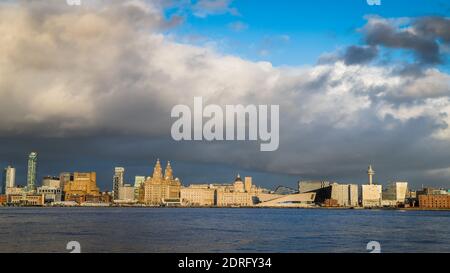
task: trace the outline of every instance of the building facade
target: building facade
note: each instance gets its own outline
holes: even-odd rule
[[[119,195],[119,190],[124,184],[124,175],[125,169],[122,167],[115,167],[115,169],[113,179],[113,198],[114,200],[118,200],[120,198]]]
[[[161,205],[177,203],[181,204],[180,195],[181,187],[181,183],[179,179],[173,177],[173,172],[169,161],[163,174],[162,170],[159,159],[158,159],[154,168],[153,175],[145,181],[144,203],[151,205]]]
[[[27,190],[23,187],[19,187],[15,186],[17,187],[11,187],[6,189],[6,195],[20,195],[25,193],[26,191]]]
[[[382,203],[382,187],[381,185],[377,185],[371,184],[373,185],[362,185],[362,193],[361,198],[362,206],[365,207],[381,207]]]
[[[125,202],[133,202],[136,200],[135,197],[135,190],[134,186],[126,184],[120,187],[119,188],[119,196],[118,200]]]
[[[20,195],[8,195],[8,203],[14,205],[37,206],[43,206],[44,204],[44,195],[40,194],[22,194]]]
[[[142,186],[146,185],[145,184],[146,178],[145,176],[135,176],[134,188],[135,194],[135,199],[137,200],[141,199],[139,197]]]
[[[58,188],[62,189],[62,187],[60,177],[50,176],[45,176],[42,181],[42,186],[54,188]]]
[[[245,184],[242,180],[239,174],[238,174],[234,182],[231,186],[226,185],[217,187],[216,190],[216,205],[220,207],[241,206],[253,206],[256,200],[256,195],[257,193],[255,189],[249,182],[251,182],[251,178],[247,178],[247,186],[251,189],[248,191],[245,190]]]
[[[340,184],[334,183],[330,186],[331,190],[331,194],[329,199],[333,200],[337,200],[336,201],[337,206],[346,207],[355,207],[359,205],[358,185],[354,184]]]
[[[419,195],[419,207],[427,209],[427,208],[436,209],[450,209],[450,195],[446,194],[429,194],[425,195],[421,194],[423,195]]]
[[[38,187],[37,190],[37,194],[45,196],[44,197],[44,201],[45,203],[60,202],[62,201],[62,191],[60,187],[49,186],[43,185],[45,186]]]
[[[100,196],[99,188],[97,187],[96,180],[96,172],[85,173],[75,172],[71,177],[70,181],[65,183],[63,192],[65,201],[73,201],[80,202],[85,201],[89,199],[95,198]]]
[[[383,190],[382,195],[383,204],[396,206],[397,205],[405,204],[405,201],[408,190],[408,183],[406,182],[393,182],[385,187]]]
[[[319,190],[329,187],[332,183],[328,181],[299,181],[298,184],[299,193],[317,192]]]
[[[216,191],[208,185],[191,185],[188,187],[182,187],[180,193],[182,204],[186,206],[215,206],[215,197]]]
[[[7,189],[7,188],[11,188],[15,187],[15,179],[16,169],[10,166],[9,166],[4,169],[2,179],[2,186],[0,190],[0,193],[5,194]]]

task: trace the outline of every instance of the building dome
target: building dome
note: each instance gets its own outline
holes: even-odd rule
[[[240,176],[240,174],[238,174],[235,180],[235,182],[240,181],[242,182],[242,180]]]

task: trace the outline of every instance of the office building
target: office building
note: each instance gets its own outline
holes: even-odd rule
[[[114,200],[118,200],[119,198],[119,188],[123,186],[124,184],[124,175],[125,169],[122,167],[116,167],[115,170],[113,178],[113,198]]]
[[[359,205],[358,197],[359,199],[358,190],[358,185],[354,184],[342,184],[334,183],[330,185],[330,198],[328,198],[332,200],[336,200],[336,202],[337,206],[344,207],[355,207]]]
[[[244,183],[241,178],[239,174],[238,174],[232,186],[228,185],[220,186],[216,188],[216,205],[221,207],[238,206],[252,206],[254,203],[254,195],[257,194],[250,191],[249,192],[245,191]]]
[[[44,185],[42,186],[37,188],[37,194],[39,195],[43,195],[44,197],[44,201],[45,203],[60,202],[62,201],[62,191],[60,187],[50,186]]]
[[[180,195],[181,187],[181,183],[179,179],[173,177],[173,172],[169,161],[163,174],[162,170],[159,159],[158,159],[154,168],[153,175],[145,181],[144,203],[151,205],[158,205],[181,204]]]
[[[382,203],[382,186],[380,185],[362,185],[362,192],[361,199],[363,208],[364,207],[380,207]]]
[[[43,206],[44,204],[44,195],[40,194],[35,194],[25,193],[27,194],[13,195],[8,195],[8,203],[14,205],[35,206]]]
[[[375,172],[371,165],[369,165],[367,173],[368,175],[368,184],[364,185],[362,185],[361,189],[361,202],[363,207],[381,207],[382,203],[382,187],[381,185],[377,185],[373,183],[373,177],[375,174]]]
[[[99,189],[96,183],[96,172],[84,173],[75,172],[71,177],[70,181],[65,183],[63,192],[65,201],[75,201],[79,203],[89,200],[98,199],[100,195]]]
[[[135,176],[134,188],[135,192],[135,199],[137,200],[141,199],[139,197],[141,189],[144,185],[146,180],[146,177],[144,176]]]
[[[50,187],[55,188],[61,188],[62,190],[63,186],[62,188],[60,177],[52,176],[45,176],[42,180],[42,186]]]
[[[10,166],[9,166],[4,169],[4,170],[2,178],[2,186],[0,190],[1,195],[2,194],[5,194],[7,188],[11,188],[15,187],[15,179],[16,169]]]
[[[135,190],[134,186],[127,184],[124,185],[120,187],[119,188],[119,199],[117,199],[118,201],[127,202],[135,202]]]
[[[37,166],[37,162],[38,154],[35,152],[31,152],[28,158],[27,180],[27,190],[28,192],[32,192],[35,191],[36,187]]]
[[[25,193],[26,191],[27,190],[23,187],[19,187],[18,186],[14,187],[11,187],[6,189],[6,195],[20,195]]]
[[[405,201],[408,190],[408,183],[406,182],[393,182],[385,187],[382,192],[382,201],[383,205],[388,206],[394,206],[401,205],[405,204]]]
[[[419,195],[419,206],[420,208],[429,209],[450,209],[450,195],[446,194],[423,194]]]
[[[191,185],[188,187],[182,187],[180,192],[182,204],[186,206],[215,206],[215,190],[208,185]]]

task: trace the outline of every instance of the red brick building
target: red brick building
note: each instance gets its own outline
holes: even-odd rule
[[[419,207],[422,208],[431,208],[446,209],[450,209],[450,195],[434,195],[430,194],[428,195],[419,195]]]
[[[0,195],[0,205],[5,205],[7,202],[7,196],[5,195]]]

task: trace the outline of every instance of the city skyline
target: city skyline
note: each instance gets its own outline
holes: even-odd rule
[[[113,199],[118,199],[119,195],[119,188],[123,186],[132,186],[136,187],[137,180],[143,179],[145,181],[145,177],[150,177],[150,172],[138,173],[129,173],[125,167],[121,166],[114,166],[110,175],[109,187],[106,183],[100,183],[100,191],[111,191]],[[360,185],[378,185],[387,186],[396,181],[408,181],[406,180],[392,179],[382,182],[377,179],[373,179],[376,173],[370,163],[366,173],[360,172],[365,174],[366,179],[357,182],[353,181],[345,181],[329,177],[323,177],[311,179],[298,178],[295,182],[288,184],[277,184],[267,188],[274,190],[278,187],[296,188],[298,181],[327,181],[327,183],[348,183]],[[39,170],[36,166],[38,153],[34,152],[31,152],[28,157],[27,171],[31,168],[34,178],[33,187],[41,186],[43,181],[48,178],[57,177],[64,174],[78,172],[93,172],[97,173],[95,169],[77,170],[62,170],[56,173],[48,174],[42,176],[38,176]],[[228,178],[222,180],[211,178],[211,177],[201,181],[187,181],[184,185],[208,184],[221,183],[230,183],[237,173],[239,177],[239,171],[234,171],[236,172],[227,174]],[[30,178],[29,170],[25,176],[27,181],[24,184],[16,179],[18,173],[20,178],[20,171],[16,172],[17,168],[13,165],[9,165],[4,168],[4,174],[8,170],[13,170],[13,176],[11,184],[15,186],[19,186],[28,190],[30,187],[29,176]],[[436,188],[446,188],[447,184],[443,186],[435,185],[426,185],[427,187]],[[425,188],[424,183],[419,187],[413,187],[412,189]],[[167,159],[169,169],[171,166],[171,161]],[[2,180],[7,178],[3,174],[1,183],[6,182]],[[160,157],[156,157],[157,165],[160,161]],[[251,177],[250,172],[244,172]],[[268,187],[262,183],[263,187]],[[367,179],[367,173],[369,178]]]
[[[96,170],[100,188],[110,188],[112,168],[122,166],[129,170],[125,176],[127,183],[133,183],[133,175],[145,174],[156,158],[173,161],[183,181],[201,182],[208,180],[227,181],[236,173],[248,173],[264,187],[271,188],[281,185],[292,187],[301,179],[333,180],[360,184],[366,180],[361,170],[371,163],[379,170],[375,182],[408,181],[412,187],[428,186],[445,187],[450,181],[450,85],[449,52],[450,34],[449,5],[439,1],[385,1],[379,6],[369,6],[366,1],[321,1],[310,3],[281,1],[278,5],[262,0],[257,11],[246,1],[217,0],[173,1],[118,1],[84,0],[80,6],[69,6],[63,1],[8,1],[0,2],[0,64],[0,99],[0,167],[11,165],[17,168],[16,181],[26,182],[26,161],[23,155],[35,150],[39,153],[38,177],[57,174],[58,170],[77,171]],[[279,105],[280,127],[279,150],[268,153],[259,152],[259,143],[234,141],[220,142],[180,142],[172,139],[170,111],[176,104],[191,105],[194,97],[202,97],[205,104],[228,105]]]

